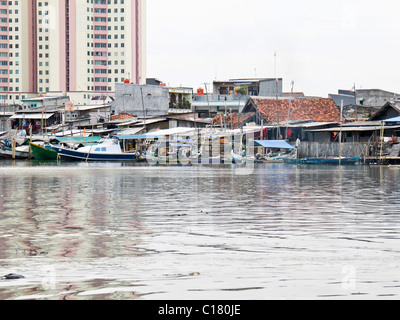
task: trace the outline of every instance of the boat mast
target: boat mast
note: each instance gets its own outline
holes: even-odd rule
[[[355,98],[356,114],[356,121],[358,121],[358,105],[357,96],[356,85],[354,82],[354,94]]]
[[[140,87],[141,95],[142,104],[144,120],[144,129],[146,134],[147,132],[146,116],[146,112],[144,104],[143,92],[142,88],[143,90],[143,87]]]
[[[342,130],[343,108],[344,103],[342,98],[341,103],[340,121],[340,125],[339,142],[339,165],[341,165],[342,151]]]
[[[207,83],[204,83],[206,92],[208,107],[208,118],[211,118],[211,112],[209,98],[207,87]]]

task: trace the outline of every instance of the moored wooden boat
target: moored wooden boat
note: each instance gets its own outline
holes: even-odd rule
[[[29,153],[29,149],[18,147],[15,148],[15,152],[13,154],[13,150],[10,148],[4,146],[0,148],[0,158],[11,159],[12,159],[14,155],[15,159],[28,159],[30,154]]]
[[[347,158],[343,157],[341,158],[337,157],[329,158],[307,158],[295,159],[287,158],[283,159],[285,163],[300,164],[310,164],[331,165],[353,165],[361,161],[361,156],[357,156],[359,157],[351,157]]]
[[[86,146],[75,150],[57,146],[52,145],[52,147],[57,153],[59,158],[66,160],[75,161],[83,160],[86,161],[136,161],[136,153],[123,152],[119,144],[118,140],[110,139],[106,139],[102,143],[90,146]]]
[[[99,143],[102,138],[97,136],[92,137],[80,136],[74,136],[70,137],[51,137],[47,139],[50,140],[50,144],[44,142],[40,143],[32,142],[30,145],[32,152],[33,158],[36,160],[57,160],[57,153],[53,146],[59,146],[61,147],[68,146],[68,149],[76,149],[83,146],[95,143]]]
[[[41,145],[34,143],[30,143],[30,145],[32,152],[33,158],[36,160],[56,160],[57,158],[57,153],[54,149],[54,148],[49,145]]]
[[[306,158],[305,161],[308,164],[325,164],[340,165],[338,164],[347,165],[353,165],[360,161],[361,157],[359,156],[357,157],[353,157],[347,158],[343,157],[341,158],[337,157],[333,158]]]

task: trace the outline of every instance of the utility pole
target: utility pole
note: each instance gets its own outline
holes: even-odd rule
[[[209,99],[207,87],[207,83],[204,83],[206,92],[207,99],[208,105],[208,117],[211,118],[211,113]]]
[[[275,67],[276,85],[276,103],[277,121],[277,140],[280,140],[280,130],[279,111],[278,94],[278,85],[277,68],[277,59],[276,50],[274,55],[275,59]]]
[[[287,141],[288,138],[288,133],[287,135],[288,130],[290,117],[292,101],[294,90],[294,81],[292,81],[291,84],[291,94],[289,104],[288,116],[287,123],[286,132],[285,137]]]
[[[340,124],[339,141],[339,165],[341,165],[342,153],[342,132],[343,114],[343,107],[344,103],[342,98],[341,103],[340,120]]]
[[[279,110],[278,93],[278,79],[276,79],[276,104],[277,120],[277,140],[281,139],[280,138],[280,125],[279,114]]]
[[[356,121],[358,121],[358,103],[357,99],[358,101],[357,96],[356,85],[354,82],[354,92],[355,98],[356,114]]]

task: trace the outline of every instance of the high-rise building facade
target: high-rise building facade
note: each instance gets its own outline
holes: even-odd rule
[[[40,94],[59,95],[69,95],[72,101],[79,103],[87,103],[92,97],[114,94],[116,84],[128,79],[134,83],[141,84],[145,83],[146,74],[145,29],[145,0],[19,0],[15,1],[0,1],[0,101],[5,104],[17,103],[22,99]]]

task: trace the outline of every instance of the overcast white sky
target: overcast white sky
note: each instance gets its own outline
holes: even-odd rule
[[[281,0],[277,1],[263,0],[204,0],[200,1],[184,0],[147,0],[147,77],[155,77],[172,86],[187,86],[195,89],[213,81],[244,77],[283,77],[284,91],[290,91],[290,82],[295,81],[294,90],[310,95],[327,97],[329,93],[336,93],[338,89],[352,89],[355,83],[357,88],[371,89],[376,88],[400,93],[400,1],[376,0]],[[275,50],[277,54],[275,75]]]

